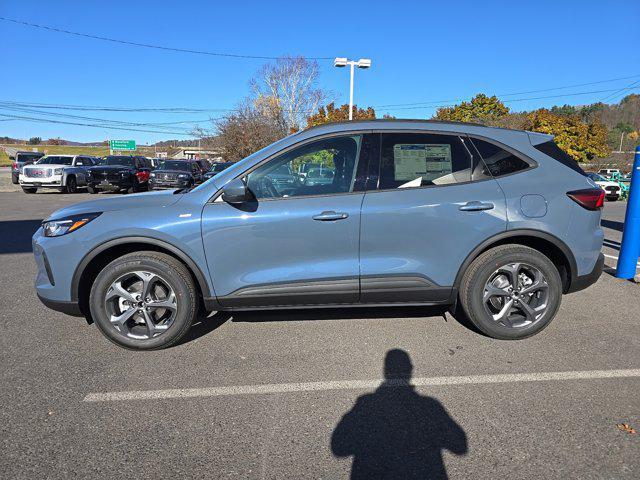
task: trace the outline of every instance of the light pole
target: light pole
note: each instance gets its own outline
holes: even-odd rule
[[[370,68],[371,64],[371,59],[360,59],[357,61],[349,60],[345,57],[337,57],[334,61],[334,67],[344,67],[348,65],[350,66],[350,89],[349,112],[349,120],[353,120],[353,101],[354,79],[354,68],[356,67],[365,69]]]

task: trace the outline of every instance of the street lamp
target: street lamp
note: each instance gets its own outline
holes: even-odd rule
[[[371,64],[371,59],[362,58],[357,61],[349,60],[345,57],[337,57],[334,61],[334,67],[344,67],[348,65],[350,66],[350,89],[349,112],[349,120],[352,120],[353,116],[353,101],[354,79],[354,67],[363,68],[363,69],[370,68]]]

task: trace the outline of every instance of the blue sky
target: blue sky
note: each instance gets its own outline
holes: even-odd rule
[[[367,1],[229,2],[197,1],[165,2],[152,1],[106,2],[1,0],[0,16],[89,34],[180,48],[262,56],[301,55],[312,57],[370,57],[374,63],[370,70],[356,72],[356,103],[362,106],[431,102],[469,97],[479,92],[498,95],[566,86],[637,75],[625,80],[517,96],[505,96],[505,100],[623,88],[640,79],[640,51],[637,47],[640,1],[578,1],[388,2]],[[224,58],[140,48],[62,34],[0,21],[0,39],[3,74],[0,78],[0,101],[106,106],[229,109],[248,93],[248,80],[265,60]],[[11,120],[0,122],[0,136],[27,137],[61,137],[84,142],[110,138],[132,138],[142,143],[180,136]],[[220,113],[119,113],[99,111],[58,111],[67,114],[138,123],[187,122],[204,120]],[[321,86],[336,93],[339,103],[348,102],[348,70],[333,68],[330,59],[321,62]],[[509,102],[510,109],[521,110],[566,103],[583,105],[608,97],[609,91],[594,94]],[[409,118],[429,118],[434,108],[379,107],[375,110]],[[0,110],[0,114],[55,118],[30,113]]]

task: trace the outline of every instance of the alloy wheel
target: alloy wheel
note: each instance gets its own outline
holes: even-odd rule
[[[162,334],[168,330],[174,321],[176,316],[178,307],[176,295],[167,281],[159,275],[146,271],[133,271],[118,278],[110,285],[105,296],[105,305],[110,322],[120,334],[133,339],[150,339]]]
[[[549,286],[546,278],[539,269],[524,263],[509,263],[494,271],[485,284],[483,295],[483,303],[486,313],[497,323],[509,328],[517,328],[528,327],[540,321],[545,315],[549,301]]]

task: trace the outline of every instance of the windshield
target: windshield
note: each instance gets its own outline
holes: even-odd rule
[[[101,166],[134,166],[134,161],[133,157],[125,156],[106,156],[100,163]]]
[[[183,161],[164,161],[160,166],[161,169],[166,170],[175,170],[190,171],[190,163]]]
[[[53,165],[51,164],[60,165],[71,165],[73,157],[55,157],[44,157],[36,163],[39,165]]]

